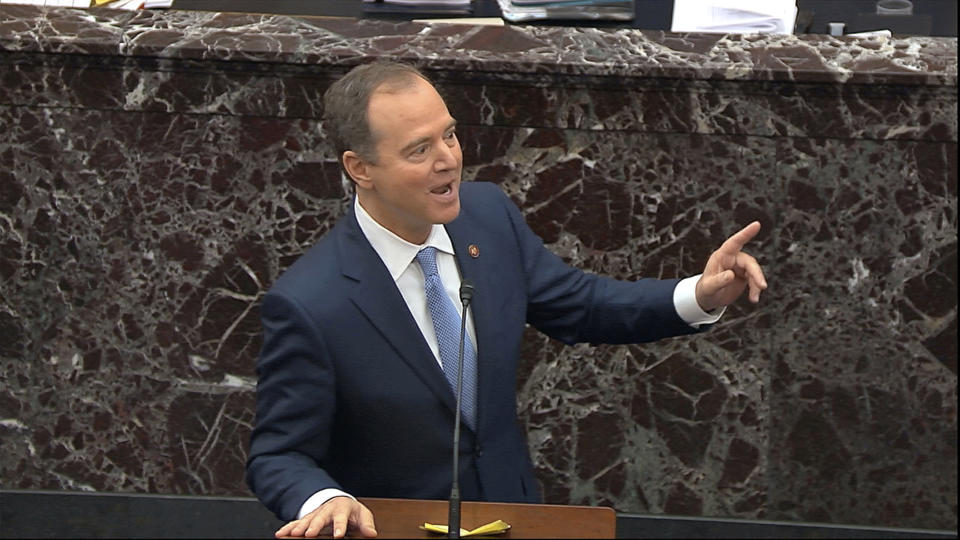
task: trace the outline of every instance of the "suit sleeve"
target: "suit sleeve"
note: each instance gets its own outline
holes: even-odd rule
[[[672,295],[679,279],[664,280],[647,278],[632,282],[620,281],[592,274],[570,266],[546,248],[540,238],[529,228],[517,207],[504,195],[509,220],[519,247],[528,299],[527,322],[545,334],[569,344],[582,342],[615,344],[647,342],[678,335],[694,333],[700,330],[689,325],[677,314]]]
[[[321,334],[294,300],[271,291],[264,299],[261,309],[264,332],[264,344],[257,365],[258,382],[257,391],[256,421],[251,437],[250,453],[246,468],[247,483],[260,500],[283,521],[295,520],[300,507],[311,495],[322,489],[340,487],[320,465],[329,449],[331,428],[335,409],[334,372]]]

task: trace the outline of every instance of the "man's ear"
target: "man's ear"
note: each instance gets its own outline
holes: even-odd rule
[[[368,169],[368,164],[360,155],[353,151],[349,150],[343,153],[342,158],[344,168],[357,185],[362,188],[369,189],[372,184]]]

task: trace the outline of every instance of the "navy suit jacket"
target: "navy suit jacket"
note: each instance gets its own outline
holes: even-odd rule
[[[293,520],[306,498],[322,488],[340,488],[356,496],[441,499],[449,497],[455,396],[383,262],[365,238],[351,209],[325,237],[282,275],[261,302],[265,342],[258,363],[257,414],[247,466],[247,481],[254,493],[282,520]],[[573,269],[545,248],[541,240],[528,228],[516,206],[493,184],[470,182],[461,185],[461,214],[446,226],[462,276],[476,285],[472,308],[478,347],[478,424],[476,432],[462,426],[460,480],[463,499],[539,503],[540,497],[522,427],[518,424],[516,406],[516,371],[525,322],[562,342],[623,343],[648,341],[697,331],[678,317],[671,299],[677,280],[616,281]],[[470,244],[480,249],[477,258],[468,253]]]

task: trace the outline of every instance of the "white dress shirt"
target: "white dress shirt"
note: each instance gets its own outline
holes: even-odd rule
[[[424,245],[418,245],[407,242],[375,221],[354,198],[354,210],[361,230],[383,262],[392,277],[426,341],[442,369],[438,343],[427,305],[423,273],[415,258],[420,249],[430,246],[437,248],[437,266],[443,285],[461,317],[463,309],[459,294],[461,276],[454,255],[453,246],[444,226],[435,223]],[[700,275],[680,280],[674,292],[673,299],[678,315],[688,324],[695,326],[716,322],[722,314],[723,309],[712,315],[701,310],[695,298],[695,288]],[[329,488],[318,491],[304,502],[298,514],[299,520],[330,499],[339,496],[353,497],[339,489]],[[467,331],[480,353],[471,313],[468,309]]]

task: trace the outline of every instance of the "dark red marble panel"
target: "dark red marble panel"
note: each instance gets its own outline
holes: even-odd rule
[[[922,526],[953,514],[956,477],[956,428],[949,419],[956,416],[956,348],[928,345],[956,339],[956,323],[945,304],[955,304],[957,242],[955,226],[956,145],[823,140],[785,141],[777,149],[782,176],[789,178],[772,279],[783,281],[783,297],[789,299],[780,316],[773,341],[770,413],[770,475],[777,480],[770,492],[770,506],[783,519],[835,521],[906,523]],[[815,500],[798,494],[818,492]]]

